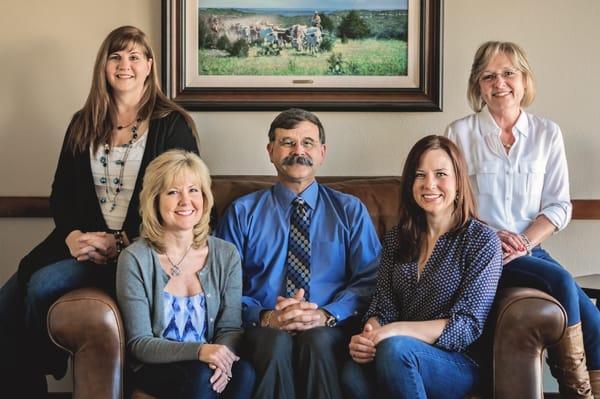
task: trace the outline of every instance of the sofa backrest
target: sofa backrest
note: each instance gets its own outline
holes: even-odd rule
[[[383,239],[384,234],[397,224],[400,207],[400,191],[401,177],[338,177],[328,176],[326,177],[317,177],[318,181],[336,190],[356,196],[365,204],[371,217],[380,239]],[[212,188],[215,199],[215,209],[219,220],[234,199],[246,194],[270,187],[277,181],[275,176],[212,176]]]

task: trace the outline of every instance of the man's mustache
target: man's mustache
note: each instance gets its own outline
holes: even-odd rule
[[[313,167],[313,163],[312,159],[306,156],[302,155],[290,155],[288,156],[287,156],[283,159],[282,164],[286,166],[290,166],[294,164],[296,164]]]

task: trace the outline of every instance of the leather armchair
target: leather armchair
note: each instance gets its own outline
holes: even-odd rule
[[[560,340],[566,329],[566,314],[561,305],[553,298],[535,289],[523,288],[511,288],[499,291],[485,334],[492,346],[492,356],[490,368],[489,389],[497,399],[522,398],[543,399],[542,376],[543,351]],[[64,295],[50,309],[47,322],[50,336],[56,344],[71,353],[73,362],[73,398],[99,399],[124,398],[125,339],[122,320],[116,301],[105,293],[97,289],[83,288]],[[321,177],[319,181],[336,189],[359,197],[367,207],[380,237],[397,224],[400,205],[400,177]],[[270,186],[276,180],[272,176],[215,176],[213,180],[216,214],[218,218],[234,199],[244,194]],[[134,398],[150,398],[139,392],[134,392]]]

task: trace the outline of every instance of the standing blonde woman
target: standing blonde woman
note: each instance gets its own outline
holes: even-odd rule
[[[144,33],[133,26],[124,26],[111,31],[101,45],[95,62],[91,89],[83,108],[75,113],[67,129],[53,182],[50,203],[55,226],[50,235],[21,261],[17,274],[10,279],[0,291],[0,334],[3,358],[0,374],[8,383],[2,387],[22,397],[42,397],[47,389],[44,374],[51,373],[60,378],[65,372],[67,354],[51,343],[46,331],[46,314],[51,304],[64,293],[83,286],[96,286],[114,292],[115,263],[118,254],[139,232],[138,198],[145,169],[153,158],[172,147],[198,152],[197,136],[192,119],[161,92],[155,66],[155,57]]]
[[[551,235],[565,228],[570,221],[572,208],[569,193],[568,171],[562,134],[558,125],[547,119],[528,113],[523,109],[533,102],[535,91],[532,70],[523,49],[514,43],[493,41],[482,44],[475,54],[468,85],[468,99],[475,113],[452,123],[445,133],[464,151],[482,220],[495,228],[502,243],[505,265],[501,281],[503,286],[523,286],[537,288],[555,297],[566,309],[568,321],[568,330],[563,340],[549,350],[549,363],[554,376],[558,379],[561,394],[567,398],[585,398],[600,397],[600,313],[567,271],[542,248],[541,243]]]
[[[248,362],[239,359],[235,352],[241,333],[241,303],[242,283],[240,258],[234,245],[209,235],[210,212],[213,205],[210,176],[206,165],[194,154],[179,150],[171,150],[158,157],[149,165],[141,194],[142,238],[124,250],[119,258],[117,274],[117,296],[123,315],[128,350],[132,357],[130,363],[133,369],[135,384],[147,392],[161,398],[202,399],[215,398],[222,393],[228,398],[251,398],[254,382],[254,371]]]

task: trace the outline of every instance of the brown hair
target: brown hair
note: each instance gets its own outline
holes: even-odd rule
[[[143,186],[140,196],[140,213],[142,220],[140,231],[140,236],[144,238],[160,253],[164,253],[163,230],[159,207],[160,195],[175,179],[181,176],[186,172],[190,173],[195,182],[200,186],[203,197],[203,207],[201,219],[193,228],[193,247],[198,248],[206,243],[210,229],[209,225],[211,212],[214,202],[211,186],[210,173],[205,163],[196,154],[179,149],[173,149],[163,153],[150,162],[146,170],[143,181]]]
[[[417,258],[422,244],[422,237],[427,228],[425,212],[416,202],[413,195],[413,186],[421,158],[426,152],[436,149],[441,149],[445,151],[452,161],[457,183],[457,194],[454,213],[456,223],[451,231],[455,232],[466,226],[469,220],[477,217],[476,205],[468,175],[466,162],[461,151],[452,141],[445,137],[436,135],[430,135],[421,139],[412,147],[405,162],[402,174],[403,179],[401,191],[401,197],[402,205],[400,213],[399,232],[399,244],[396,250],[397,261],[404,262],[412,261]]]
[[[269,142],[273,142],[275,139],[275,130],[279,128],[286,129],[294,129],[300,122],[307,121],[312,123],[318,127],[319,135],[319,140],[321,144],[325,144],[326,140],[324,128],[320,120],[314,113],[298,108],[290,108],[278,114],[271,124],[268,133]]]
[[[144,82],[144,92],[139,104],[138,116],[143,120],[148,119],[159,119],[174,111],[180,112],[197,139],[197,133],[195,125],[190,116],[179,106],[169,99],[162,93],[155,63],[155,57],[144,32],[134,26],[122,26],[111,31],[101,44],[95,61],[91,88],[83,108],[74,115],[67,133],[68,137],[68,147],[74,154],[86,151],[91,144],[95,153],[99,145],[109,140],[113,125],[112,121],[116,119],[116,109],[112,91],[106,77],[106,65],[109,55],[127,48],[138,47],[147,59],[153,60],[150,73]]]
[[[489,63],[497,54],[502,53],[506,55],[510,60],[514,67],[518,69],[523,75],[525,92],[521,104],[522,107],[527,107],[533,102],[536,92],[533,73],[524,50],[516,44],[511,42],[489,41],[482,44],[476,52],[474,58],[468,83],[467,96],[471,108],[476,112],[480,112],[485,104],[481,95],[480,86],[479,81],[484,70]]]

